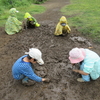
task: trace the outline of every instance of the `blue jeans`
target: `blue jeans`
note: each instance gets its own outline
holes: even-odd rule
[[[19,78],[22,79],[23,82],[27,82],[28,81],[28,77],[24,76],[25,75],[20,75]]]
[[[90,80],[90,75],[81,75],[83,80],[89,82]],[[80,70],[82,70],[83,72],[84,65],[83,61],[82,64],[80,66]]]
[[[24,79],[26,77],[23,75],[19,75],[19,79]]]

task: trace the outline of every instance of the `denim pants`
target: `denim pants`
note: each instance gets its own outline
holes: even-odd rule
[[[25,75],[20,75],[19,78],[24,81],[28,81],[28,77],[24,76]]]
[[[19,75],[19,79],[24,79],[26,77],[23,75]]]
[[[83,80],[89,82],[90,80],[90,75],[81,75]],[[84,66],[84,62],[82,62],[80,66],[80,70],[84,71],[83,70]]]

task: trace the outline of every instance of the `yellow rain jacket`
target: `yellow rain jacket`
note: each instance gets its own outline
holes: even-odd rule
[[[41,26],[39,25],[41,24],[38,24],[37,20],[27,12],[26,11],[24,18],[25,19],[27,19],[27,22],[31,22],[31,24],[36,26],[37,27]]]
[[[17,19],[16,14],[18,11],[17,12],[16,8],[11,8],[9,12],[10,14],[10,15],[6,22],[5,26],[5,30],[8,35],[12,35],[19,32],[22,28],[22,22],[21,22]]]
[[[69,26],[68,25],[67,20],[65,16],[62,16],[60,19],[59,23],[57,24],[56,29],[54,35],[58,35],[56,36],[61,35],[64,33],[62,32],[70,33],[71,30]]]

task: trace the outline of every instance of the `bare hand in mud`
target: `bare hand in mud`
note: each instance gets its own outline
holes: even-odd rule
[[[43,78],[42,81],[45,82],[49,83],[50,81],[50,79],[48,78]]]

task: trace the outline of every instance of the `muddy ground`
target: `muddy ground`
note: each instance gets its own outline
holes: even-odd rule
[[[41,5],[45,6],[48,10],[44,13],[35,15],[34,16],[38,21],[41,25],[40,27],[34,29],[30,29],[24,30],[21,32],[17,34],[10,36],[9,36],[4,32],[4,28],[0,28],[0,59],[1,57],[0,64],[0,100],[100,100],[100,79],[95,80],[97,81],[92,81],[88,83],[80,83],[76,81],[76,79],[81,76],[80,75],[73,72],[72,71],[70,63],[68,59],[68,53],[72,48],[77,47],[81,47],[88,48],[91,43],[93,47],[92,49],[100,55],[99,49],[99,45],[94,44],[88,39],[80,35],[82,34],[78,32],[76,28],[72,27],[71,28],[71,34],[69,34],[63,37],[59,36],[59,37],[53,35],[55,28],[59,18],[63,15],[62,14],[59,10],[65,5],[70,4],[70,0],[49,0],[45,3]],[[43,59],[45,63],[42,67],[37,64],[34,65],[35,72],[40,76],[43,77],[48,77],[52,80],[51,81],[50,83],[36,83],[34,86],[26,87],[21,84],[20,81],[17,81],[12,78],[11,69],[13,64],[20,56],[24,55],[24,52],[28,51],[29,47],[30,49],[32,47],[37,47],[42,51],[43,55]],[[65,16],[68,17],[70,16]]]

